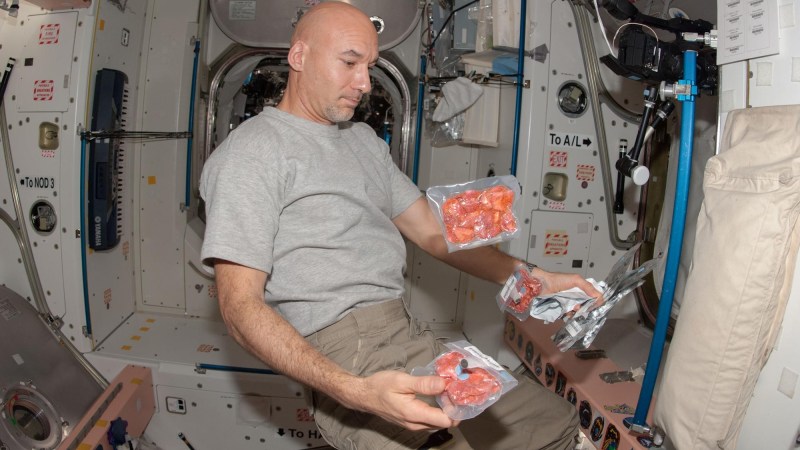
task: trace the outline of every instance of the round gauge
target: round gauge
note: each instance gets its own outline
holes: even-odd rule
[[[579,416],[580,426],[585,429],[588,429],[591,423],[592,417],[592,409],[589,402],[585,400],[580,402],[579,411]]]
[[[515,324],[509,319],[506,324],[506,335],[508,340],[512,342],[515,337],[516,337]]]
[[[558,91],[558,106],[562,113],[569,117],[578,117],[586,112],[588,105],[588,97],[586,89],[577,82],[571,81],[562,85]]]
[[[577,401],[577,396],[576,391],[572,388],[570,388],[567,393],[566,400],[573,405],[576,405]]]
[[[534,353],[534,349],[532,344],[529,340],[526,345],[525,352],[525,360],[529,363],[531,363],[533,359]]]
[[[381,17],[377,16],[372,16],[371,15],[370,20],[373,24],[375,27],[377,34],[381,34],[384,30],[385,26],[385,22],[384,21]]]
[[[32,205],[30,212],[30,218],[33,228],[40,233],[48,233],[52,232],[56,225],[57,221],[55,210],[51,204],[43,200],[39,200]]]
[[[549,363],[546,363],[545,368],[545,377],[546,383],[545,383],[548,387],[552,385],[555,378],[555,370],[553,365]]]
[[[601,416],[597,416],[594,420],[591,427],[590,432],[590,436],[593,441],[597,442],[601,439],[605,423],[604,422],[604,418]]]

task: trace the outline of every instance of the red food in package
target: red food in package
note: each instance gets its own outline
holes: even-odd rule
[[[517,229],[517,223],[512,210],[515,192],[503,185],[498,185],[482,190],[468,190],[454,195],[446,199],[442,207],[442,219],[445,225],[447,238],[452,243],[461,244],[470,242],[477,239],[485,240],[490,239],[503,232],[514,233]]]
[[[445,379],[447,383],[445,391],[452,404],[460,406],[469,405],[480,405],[484,403],[494,394],[500,391],[501,385],[497,379],[489,372],[483,368],[475,367],[462,368],[460,373],[469,375],[465,380],[459,379],[457,368],[466,357],[461,353],[454,350],[439,357],[435,362],[435,370],[437,374]]]
[[[537,278],[526,275],[522,277],[521,284],[519,291],[521,296],[518,302],[512,301],[507,302],[507,308],[519,313],[526,313],[533,299],[541,293],[542,289],[542,282]]]

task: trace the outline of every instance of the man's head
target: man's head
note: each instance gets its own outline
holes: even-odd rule
[[[295,115],[318,123],[331,124],[348,120],[352,117],[362,95],[369,92],[371,88],[368,70],[378,59],[377,35],[374,26],[365,14],[349,4],[338,2],[325,2],[312,7],[298,22],[292,38],[288,59],[291,68],[286,92],[278,108]]]

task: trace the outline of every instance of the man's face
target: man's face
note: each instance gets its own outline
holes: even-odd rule
[[[309,43],[309,52],[306,59],[301,84],[307,107],[318,122],[331,124],[349,120],[352,116],[362,96],[371,90],[369,70],[376,62],[378,57],[377,36],[372,28],[366,26],[362,23],[349,24],[345,23],[341,28],[317,34],[320,38]]]

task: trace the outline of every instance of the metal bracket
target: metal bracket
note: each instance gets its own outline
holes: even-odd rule
[[[51,315],[48,314],[48,315],[44,317],[50,328],[56,331],[61,329],[63,325],[63,320],[59,317]]]
[[[659,90],[659,96],[662,101],[666,100],[669,98],[676,98],[681,101],[692,101],[694,97],[698,94],[698,87],[690,81],[686,80],[679,80],[673,84],[669,84],[663,81],[660,83]]]
[[[638,424],[632,423],[632,416],[623,420],[624,425],[629,428],[632,434],[636,435],[637,437],[650,439],[655,447],[660,447],[663,445],[665,438],[665,434],[664,430],[657,426],[650,426],[646,424]]]

